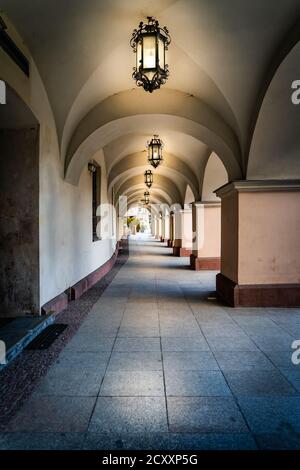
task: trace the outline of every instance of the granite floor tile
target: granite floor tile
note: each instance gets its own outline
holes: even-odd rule
[[[114,351],[111,357],[108,368],[108,372],[115,371],[127,371],[125,370],[134,371],[148,371],[146,370],[158,371],[162,370],[162,365],[161,352],[157,351],[153,352],[118,352]]]
[[[163,351],[168,352],[184,352],[207,351],[211,351],[204,337],[199,335],[193,337],[162,337],[162,347]]]
[[[263,370],[251,370],[249,371],[224,371],[225,376],[232,391],[235,395],[257,396],[264,395],[283,396],[286,395],[295,395],[295,389],[278,370],[271,371]]]
[[[164,395],[164,385],[162,372],[158,371],[144,371],[127,371],[107,372],[104,378],[100,391],[100,396],[150,396],[155,397]]]
[[[196,352],[163,352],[163,361],[164,369],[171,372],[174,371],[203,370],[219,370],[219,367],[212,353],[208,351],[200,351]]]
[[[270,396],[266,397],[239,397],[238,401],[242,412],[245,417],[246,418],[251,430],[255,434],[268,434],[295,435],[300,433],[300,402],[299,397],[275,397]]]
[[[126,435],[128,433],[163,432],[168,430],[165,397],[99,397],[93,414],[89,428],[89,432],[110,433]]]
[[[238,407],[232,398],[208,397],[168,397],[169,428],[171,432],[182,433],[188,432],[191,433],[243,433],[248,432],[247,426],[240,412]]]
[[[230,396],[231,392],[224,378],[223,374],[219,371],[178,371],[174,372],[169,370],[165,372],[166,392],[168,396]]]
[[[33,395],[28,400],[8,426],[7,429],[10,432],[65,432],[86,432],[96,399],[96,397],[45,396]]]

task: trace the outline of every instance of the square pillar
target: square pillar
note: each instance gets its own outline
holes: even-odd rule
[[[300,181],[265,181],[243,181],[231,183],[219,189],[216,193],[222,200],[221,215],[221,272],[217,277],[217,293],[228,304],[235,307],[300,307],[300,299]]]
[[[162,221],[160,216],[155,216],[155,237],[157,240],[161,240],[162,230]]]
[[[175,235],[173,251],[174,256],[186,257],[190,257],[192,253],[192,209],[184,209],[174,213],[175,231]]]
[[[118,235],[117,240],[119,241],[123,239],[123,237],[126,237],[127,235],[127,223],[126,218],[122,217],[118,217]]]
[[[154,238],[155,236],[155,217],[152,213],[151,218],[151,233]]]
[[[174,225],[175,227],[174,218],[174,212],[170,212],[169,221],[169,239],[167,243],[168,247],[173,248],[174,244]]]
[[[164,241],[168,243],[170,238],[170,215],[168,214],[167,213],[164,217],[163,223],[164,225],[164,231],[163,235],[164,237]]]
[[[195,270],[220,270],[221,262],[221,202],[194,202],[192,206],[193,232],[193,250],[190,259],[191,268]]]

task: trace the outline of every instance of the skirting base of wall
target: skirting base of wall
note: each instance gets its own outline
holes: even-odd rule
[[[115,263],[117,258],[118,252],[118,247],[112,257],[103,265],[99,268],[93,272],[88,275],[77,283],[71,287],[64,293],[62,293],[41,307],[41,314],[44,315],[52,313],[53,314],[58,314],[68,306],[69,301],[78,299],[81,295],[98,282],[111,270]],[[122,241],[121,246],[125,248],[125,246],[128,242],[127,239]]]
[[[41,307],[41,314],[43,315],[47,315],[51,313],[58,313],[65,309],[68,305],[69,300],[68,297],[67,293],[62,293],[59,295],[51,300]]]
[[[117,258],[118,251],[116,250],[113,256],[104,264],[99,268],[93,272],[88,275],[70,288],[70,299],[75,300],[79,298],[84,293],[95,284],[101,280],[113,267]]]
[[[192,250],[190,249],[179,247],[174,246],[173,249],[173,255],[177,257],[190,257],[192,253]]]
[[[220,273],[216,278],[216,286],[218,297],[227,304],[232,307],[260,307],[279,308],[300,307],[300,284],[256,285],[239,285],[234,282]]]
[[[219,258],[205,258],[197,257],[196,255],[192,254],[191,253],[190,260],[190,264],[192,269],[197,271],[206,270],[220,270],[221,266],[221,259]]]

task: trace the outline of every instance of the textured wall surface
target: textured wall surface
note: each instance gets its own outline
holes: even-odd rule
[[[39,313],[39,173],[38,169],[39,143],[39,130],[33,129],[31,130],[0,130],[0,249],[0,312],[1,316],[23,315],[27,313]]]

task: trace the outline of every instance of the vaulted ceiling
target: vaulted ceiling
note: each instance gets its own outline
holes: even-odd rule
[[[260,92],[271,82],[270,71],[281,48],[300,15],[300,0],[140,0],[136,2],[129,0],[42,0],[0,0],[0,9],[17,29],[31,53],[43,80],[54,115],[66,178],[70,183],[77,184],[83,167],[99,148],[104,150],[109,186],[115,186],[115,195],[135,189],[139,199],[144,188],[143,173],[147,166],[145,144],[153,134],[159,134],[165,143],[165,162],[155,173],[156,182],[153,194],[166,200],[176,197],[183,203],[187,186],[191,188],[195,198],[201,198],[206,163],[213,152],[221,159],[230,179],[238,179],[247,176],[247,162],[254,122],[263,97]],[[129,42],[133,29],[149,15],[155,16],[162,26],[168,26],[172,39],[168,57],[170,77],[165,86],[151,95],[137,88],[131,76],[134,58]],[[261,174],[251,162],[252,173],[257,177]],[[287,53],[294,44],[287,44]],[[264,129],[258,132],[260,140]]]

